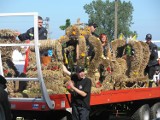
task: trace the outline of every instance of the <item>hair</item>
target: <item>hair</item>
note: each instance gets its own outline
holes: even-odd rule
[[[89,26],[93,26],[95,28],[99,27],[98,26],[96,23],[92,22],[87,25]]]
[[[38,20],[42,20],[44,19],[40,16],[38,16]]]
[[[100,37],[100,39],[102,43],[102,39],[105,35],[106,37],[106,43],[108,40],[108,38],[106,34],[105,33],[101,33],[99,39]]]

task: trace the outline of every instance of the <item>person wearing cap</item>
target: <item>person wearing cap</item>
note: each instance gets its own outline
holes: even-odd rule
[[[87,25],[90,27],[91,33],[92,35],[98,38],[100,38],[98,37],[100,36],[95,33],[96,29],[98,26],[96,23],[92,22]]]
[[[151,87],[153,82],[153,75],[154,75],[156,70],[156,66],[160,65],[158,63],[158,48],[156,44],[155,46],[154,42],[153,44],[151,40],[152,40],[152,35],[151,34],[147,34],[145,40],[146,38],[146,43],[148,44],[150,51],[150,56],[148,64],[145,70],[145,73],[147,73],[150,81],[149,82],[149,87]]]
[[[0,105],[2,108],[4,112],[5,116],[5,120],[12,120],[11,110],[11,106],[8,99],[8,94],[5,90],[6,88],[6,84],[7,82],[5,78],[1,75],[0,76]]]
[[[94,57],[95,55],[94,47],[89,40],[89,37],[86,37],[86,41],[87,51],[87,56],[90,57],[90,60],[91,62]],[[96,23],[92,22],[88,24],[89,29],[90,27],[90,33],[91,31],[90,35],[92,35],[96,37],[98,39],[99,39],[99,35],[96,34],[95,31],[97,27],[98,27]]]
[[[72,81],[69,81],[68,84],[72,90],[71,93],[71,98],[72,114],[72,119],[75,120],[89,120],[90,103],[91,86],[91,80],[85,76],[84,67],[80,66],[77,66],[76,70],[76,74],[72,75],[71,78]]]
[[[43,40],[47,39],[47,34],[48,34],[47,30],[43,27],[43,18],[40,16],[38,16],[38,28],[39,40]],[[20,32],[16,32],[17,35],[20,41],[31,40],[35,39],[34,38],[34,27],[31,28],[26,31],[26,32],[21,34]]]

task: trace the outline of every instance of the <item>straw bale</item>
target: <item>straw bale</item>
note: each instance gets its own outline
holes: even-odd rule
[[[113,40],[111,43],[113,54],[113,58],[111,59],[114,59],[114,57],[122,57],[125,44],[126,44],[126,40],[115,39],[117,40]]]
[[[139,73],[140,67],[142,63],[143,54],[142,51],[142,46],[140,42],[138,41],[130,40],[128,44],[129,44],[133,47],[131,48],[134,49],[135,53],[134,51],[134,55],[130,56],[133,57],[130,61],[130,71],[129,69],[130,73],[129,71],[129,77],[134,78],[135,77],[139,77],[140,76]]]
[[[9,41],[10,41],[10,42],[15,40],[16,38],[16,31],[15,30],[7,29],[0,29],[0,39],[4,39],[6,42]]]
[[[79,60],[77,60],[77,65],[84,66],[85,66],[85,62],[87,61],[85,61],[86,55],[86,51],[87,53],[86,48],[86,41],[84,36],[80,36],[78,37],[79,47]]]
[[[140,41],[140,42],[142,46],[142,61],[140,66],[139,73],[140,76],[144,76],[144,71],[149,61],[150,54],[150,50],[148,44],[142,41]]]
[[[101,92],[101,88],[91,87],[91,93],[98,94],[102,93]]]
[[[101,41],[94,36],[90,36],[89,39],[89,41],[94,47],[95,54],[94,57],[90,63],[88,69],[88,74],[90,72],[94,72],[98,67],[101,60],[102,54],[103,54],[102,49]]]

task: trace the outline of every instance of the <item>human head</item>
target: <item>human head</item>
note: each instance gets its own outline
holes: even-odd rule
[[[89,23],[88,25],[90,28],[91,32],[94,32],[98,26],[97,25],[96,23],[92,22],[93,23]]]
[[[76,74],[77,74],[79,78],[84,78],[85,76],[84,67],[82,66],[77,66],[76,69]]]
[[[43,18],[40,16],[38,16],[38,28],[41,28],[43,25]]]
[[[0,84],[4,86],[4,90],[6,88],[6,84],[7,82],[5,78],[1,75],[0,76]]]
[[[107,43],[108,41],[107,35],[105,33],[101,33],[103,34],[100,34],[100,39],[102,43]]]
[[[146,39],[145,37],[147,43],[150,43],[152,38],[152,35],[150,33],[146,35]]]

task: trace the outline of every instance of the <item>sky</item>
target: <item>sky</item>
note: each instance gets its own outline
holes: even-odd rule
[[[65,34],[65,31],[60,30],[59,26],[64,25],[66,20],[66,19],[70,19],[72,24],[76,23],[77,19],[80,18],[81,22],[86,23],[88,23],[88,14],[86,14],[84,9],[83,6],[92,2],[94,0],[0,0],[0,13],[13,13],[34,12],[38,12],[38,14],[44,18],[49,17],[50,19],[49,24],[50,38],[53,39],[57,39],[61,36]],[[137,31],[138,35],[138,40],[144,40],[147,33],[151,33],[153,37],[153,40],[160,40],[160,9],[159,4],[160,6],[160,0],[123,0],[127,2],[131,1],[132,4],[134,9],[133,14],[133,21],[131,22],[135,23],[131,26],[131,30],[136,31]],[[33,26],[33,23],[32,18],[24,17],[25,16],[21,17],[1,17],[0,20],[0,29],[3,28],[12,28],[17,31],[24,32],[28,29]]]

